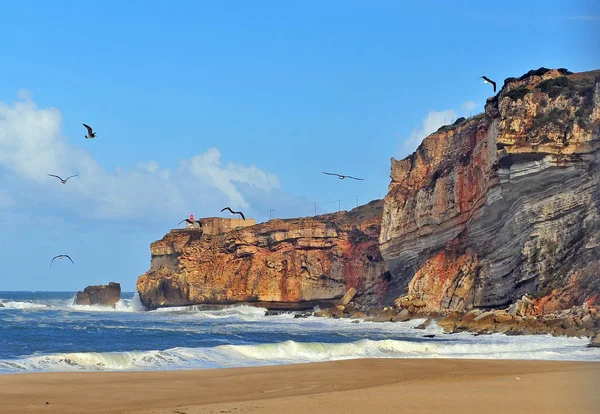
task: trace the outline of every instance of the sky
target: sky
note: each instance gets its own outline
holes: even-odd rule
[[[348,209],[384,196],[390,181],[390,157],[401,159],[413,152],[425,136],[457,118],[481,113],[492,88],[476,78],[485,74],[502,85],[504,79],[541,67],[566,68],[574,72],[600,69],[600,3],[593,1],[505,1],[500,8],[495,1],[428,1],[410,2],[388,1],[155,1],[25,1],[3,2],[0,17],[0,198],[0,290],[79,290],[88,285],[119,281],[125,291],[134,291],[136,278],[150,268],[149,246],[191,213],[198,217],[229,217],[218,210],[228,205],[261,222],[268,220],[271,208],[279,218],[307,216]],[[321,174],[325,171],[361,177],[364,181],[342,180]],[[46,174],[79,175],[64,185]],[[61,260],[49,267],[52,256],[69,253],[76,264]],[[86,140],[84,122],[97,130],[97,139]]]

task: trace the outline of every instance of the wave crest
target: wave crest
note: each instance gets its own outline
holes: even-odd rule
[[[250,345],[222,345],[210,348],[174,348],[162,351],[157,350],[134,352],[56,354],[30,357],[16,360],[0,360],[0,371],[11,372],[34,371],[78,371],[131,370],[192,369],[312,362],[361,358],[459,358],[482,359],[534,359],[557,360],[600,360],[600,349],[586,348],[587,339],[569,338],[555,338],[544,335],[537,338],[525,337],[501,343],[454,343],[443,339],[426,341],[380,340],[362,340],[344,343],[298,342],[292,341]]]

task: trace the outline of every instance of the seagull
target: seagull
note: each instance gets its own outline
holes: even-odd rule
[[[89,126],[85,124],[82,125],[87,129],[88,133],[89,134],[85,136],[86,139],[95,138],[96,136],[96,132],[93,132],[92,128]]]
[[[353,176],[342,175],[334,173],[323,172],[323,174],[330,175],[338,176],[340,180],[342,180],[346,178],[349,178],[357,180],[365,180],[361,178],[351,177]]]
[[[49,176],[58,178],[61,182],[62,184],[66,184],[66,183],[70,178],[78,176],[79,175],[74,175],[70,176],[65,179],[63,179],[60,177],[56,175],[50,174],[48,174]]]
[[[238,214],[243,218],[241,219],[245,220],[245,218],[244,214],[240,211],[233,211],[230,207],[226,207],[221,210],[222,213],[224,210],[228,210],[231,214]]]
[[[50,267],[52,267],[52,265],[55,259],[62,259],[64,257],[68,258],[74,265],[74,263],[72,259],[71,259],[69,255],[58,255],[56,256],[52,259]]]
[[[198,223],[201,228],[202,226],[202,224],[200,220],[193,221],[188,218],[187,218],[177,223],[180,224],[184,222],[187,222],[189,224]]]
[[[493,81],[485,76],[480,76],[482,77],[476,78],[478,79],[482,78],[484,81],[484,83],[488,83],[492,84],[494,92],[495,94],[496,90],[496,82]]]

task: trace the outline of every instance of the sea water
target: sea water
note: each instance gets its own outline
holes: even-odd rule
[[[554,337],[547,335],[509,336],[498,334],[475,336],[469,333],[443,334],[442,329],[434,325],[424,330],[413,329],[424,320],[414,320],[402,323],[376,323],[346,319],[296,318],[294,313],[265,316],[265,309],[247,306],[233,306],[217,310],[207,310],[197,306],[159,309],[154,311],[145,311],[136,293],[124,293],[115,308],[98,306],[73,306],[74,292],[0,292],[0,341],[0,373],[43,371],[92,371],[193,369],[283,364],[363,358],[468,358],[600,361],[600,348],[587,348],[588,339]],[[429,339],[423,335],[436,335]]]

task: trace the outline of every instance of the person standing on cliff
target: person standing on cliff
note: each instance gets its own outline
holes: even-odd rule
[[[193,213],[191,213],[189,218],[189,222],[186,222],[186,228],[189,227],[193,227],[194,225],[194,217]]]

